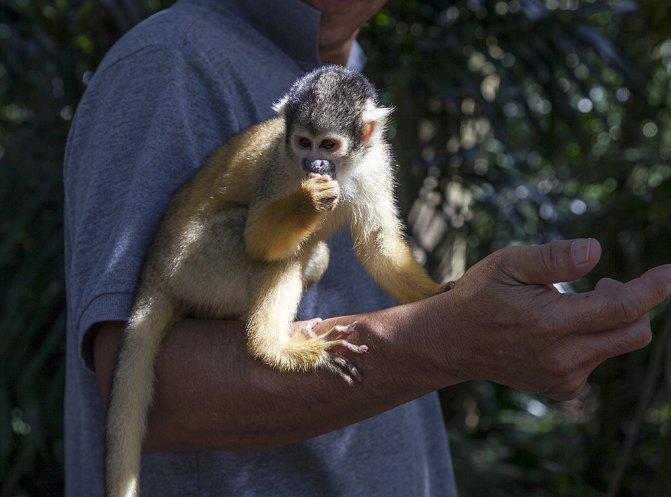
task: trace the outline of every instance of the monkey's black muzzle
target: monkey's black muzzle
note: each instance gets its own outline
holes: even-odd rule
[[[324,159],[319,159],[311,160],[305,157],[302,161],[302,167],[306,174],[313,173],[330,176],[334,181],[336,178],[336,171],[335,164],[328,160]]]

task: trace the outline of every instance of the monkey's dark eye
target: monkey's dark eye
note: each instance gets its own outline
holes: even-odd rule
[[[334,140],[328,139],[326,139],[322,141],[320,145],[321,147],[327,150],[331,150],[332,149],[336,146],[336,142]]]
[[[298,142],[299,146],[303,148],[310,148],[311,146],[311,142],[308,138],[302,137],[298,139]]]

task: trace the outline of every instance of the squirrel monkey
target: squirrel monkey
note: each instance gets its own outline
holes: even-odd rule
[[[350,384],[362,377],[345,355],[366,353],[367,346],[350,343],[347,338],[355,326],[338,326],[318,337],[311,329],[320,319],[311,320],[301,332],[290,333],[303,290],[318,281],[327,268],[329,255],[325,239],[344,224],[351,230],[355,253],[372,277],[399,302],[411,302],[438,293],[443,287],[431,280],[413,258],[403,235],[393,196],[393,167],[390,149],[383,136],[386,120],[391,110],[380,106],[376,90],[361,74],[338,66],[324,66],[300,78],[274,107],[278,116],[247,129],[216,150],[195,176],[174,194],[147,256],[114,371],[108,416],[106,465],[108,497],[139,496],[139,473],[141,446],[145,433],[147,413],[153,397],[154,363],[164,335],[173,323],[186,316],[220,319],[246,317],[248,353],[279,372],[331,371]]]

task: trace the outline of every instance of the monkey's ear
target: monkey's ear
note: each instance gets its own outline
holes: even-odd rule
[[[383,131],[389,116],[393,110],[392,108],[377,106],[371,101],[368,101],[362,117],[363,118],[364,126],[361,139],[362,143],[366,143],[373,137],[377,137],[381,135]]]
[[[285,114],[287,102],[288,98],[286,96],[281,99],[273,104],[272,109],[280,116],[285,118]]]

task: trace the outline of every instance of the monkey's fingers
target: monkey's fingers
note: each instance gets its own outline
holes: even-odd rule
[[[359,370],[348,360],[342,357],[335,357],[334,361],[341,369],[343,371],[352,378],[356,381],[359,382],[363,381],[363,377]]]
[[[355,345],[348,341],[343,339],[344,340],[336,340],[329,342],[329,349],[338,348],[343,348],[357,354],[364,354],[368,352],[368,345]]]
[[[309,320],[301,330],[308,338],[315,338],[318,336],[317,335],[314,331],[314,327],[318,324],[322,322],[322,319],[317,317],[310,320]]]
[[[324,182],[332,181],[333,179],[331,175],[326,174],[322,174],[314,172],[311,172],[307,174],[307,178]]]
[[[356,326],[357,322],[356,321],[348,325],[336,325],[321,337],[327,342],[327,350],[337,349],[341,348],[359,354],[363,354],[368,351],[368,347],[365,345],[356,345],[348,341],[348,338],[351,333],[356,330]]]
[[[333,340],[337,340],[342,339],[349,336],[353,331],[356,331],[357,323],[359,322],[355,321],[347,325],[336,325],[327,332],[323,337]]]
[[[326,369],[335,374],[345,381],[350,386],[354,385],[354,381],[359,382],[363,381],[363,376],[355,366],[347,359],[338,355],[337,357],[332,357],[330,361],[325,366]]]
[[[315,208],[318,211],[333,210],[337,205],[340,194],[339,184],[328,176],[324,175],[310,175],[304,184],[304,188],[310,199],[311,198]]]

